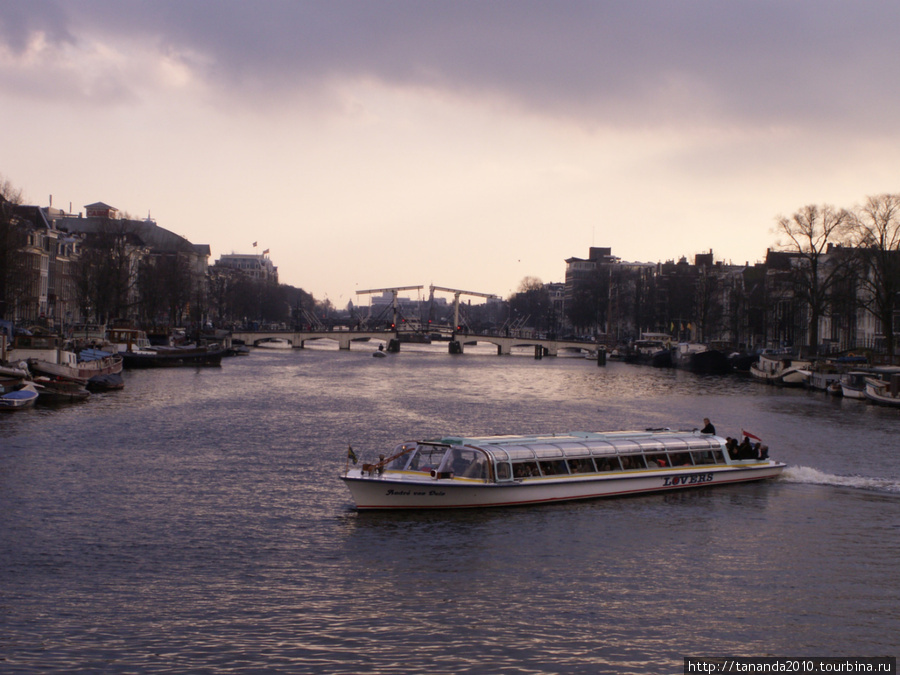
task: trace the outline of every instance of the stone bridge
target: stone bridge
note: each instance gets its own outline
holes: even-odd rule
[[[252,346],[267,338],[280,338],[289,340],[294,348],[304,348],[309,341],[330,340],[338,343],[339,349],[349,350],[352,342],[379,341],[398,349],[402,341],[401,335],[391,331],[334,331],[233,331],[231,340],[241,340],[244,344]],[[597,350],[598,345],[590,342],[557,340],[508,336],[464,334],[458,334],[447,349],[452,353],[464,351],[464,346],[487,342],[497,345],[497,355],[509,355],[514,347],[534,347],[536,359],[542,356],[557,356],[561,350],[570,350],[591,353]]]

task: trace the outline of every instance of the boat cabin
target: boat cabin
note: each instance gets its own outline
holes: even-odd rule
[[[585,474],[606,474],[674,467],[724,465],[741,462],[728,458],[720,437],[685,432],[650,431],[605,433],[573,432],[562,435],[476,438],[451,437],[401,444],[382,464],[369,466],[389,471],[429,475],[433,478],[460,478],[486,482],[509,482],[533,479],[556,479]]]

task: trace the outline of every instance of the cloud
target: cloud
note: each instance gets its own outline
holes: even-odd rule
[[[0,34],[6,49],[24,68],[36,35],[86,65],[80,74],[64,73],[81,81],[78,90],[93,95],[104,81],[126,101],[152,53],[180,69],[182,80],[199,82],[243,105],[265,105],[286,97],[321,96],[343,81],[376,81],[389,88],[433,90],[447,96],[470,97],[540,115],[569,118],[590,128],[600,125],[689,125],[822,126],[855,124],[883,130],[894,124],[898,102],[892,80],[900,46],[892,32],[900,17],[900,5],[888,2],[736,2],[655,0],[644,2],[440,2],[343,0],[322,3],[217,1],[120,3],[107,0],[74,0],[70,2],[6,2],[0,20]],[[145,64],[118,63],[114,57],[103,59],[103,47],[114,54],[140,44]],[[58,65],[48,58],[47,89],[63,80]],[[58,89],[71,95],[73,86]]]

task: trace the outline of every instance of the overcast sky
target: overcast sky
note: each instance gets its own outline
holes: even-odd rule
[[[900,191],[900,38],[900,2],[631,0],[616,2],[259,1],[0,0],[0,171],[33,203],[81,211],[89,202],[104,202],[212,248],[212,261],[225,253],[269,252],[283,280],[343,307],[360,289],[432,284],[506,296],[527,276],[562,282],[566,257],[586,257],[590,246],[608,246],[624,260],[661,261],[713,250],[717,260],[753,263],[778,242],[774,220],[811,203],[852,207],[870,195]]]

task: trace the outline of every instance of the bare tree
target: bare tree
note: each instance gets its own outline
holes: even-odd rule
[[[538,277],[525,276],[520,283],[518,292],[512,295],[508,300],[511,309],[521,317],[530,317],[530,325],[537,330],[550,330],[550,313],[551,303],[549,291]]]
[[[844,276],[844,269],[841,264],[847,257],[831,256],[832,246],[839,243],[848,231],[852,218],[848,211],[828,205],[806,205],[789,218],[779,217],[778,230],[790,240],[786,250],[792,253],[797,263],[792,268],[792,287],[796,298],[808,307],[808,341],[811,354],[816,354],[819,342],[819,319],[826,314],[831,293]]]
[[[900,307],[900,194],[883,194],[868,198],[865,204],[855,209],[852,221],[852,230],[862,270],[859,280],[860,286],[865,292],[864,307],[881,322],[889,359],[892,364],[895,358],[895,346],[893,326],[894,314]]]
[[[78,286],[79,301],[85,317],[93,316],[99,321],[128,318],[137,281],[137,262],[146,251],[125,220],[111,220],[104,223],[95,231],[87,235],[83,254],[80,263]]]
[[[0,175],[0,318],[4,318],[7,306],[13,305],[21,293],[24,275],[25,256],[20,252],[25,243],[25,232],[19,225],[14,214],[14,207],[22,202],[22,193],[20,189],[15,188],[9,180]]]

